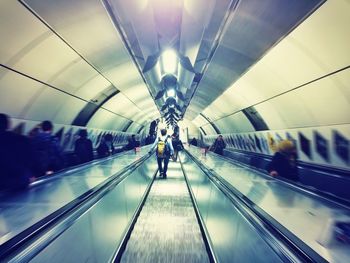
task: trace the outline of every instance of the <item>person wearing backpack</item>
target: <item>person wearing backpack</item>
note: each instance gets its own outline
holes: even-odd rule
[[[159,171],[159,175],[163,177],[165,179],[167,176],[167,170],[170,157],[174,155],[174,151],[171,140],[167,134],[167,130],[162,128],[161,132],[161,136],[156,139],[151,147],[150,152],[152,152],[152,150],[156,148],[156,152],[157,160]],[[164,162],[164,166],[162,168],[162,166],[163,161]]]

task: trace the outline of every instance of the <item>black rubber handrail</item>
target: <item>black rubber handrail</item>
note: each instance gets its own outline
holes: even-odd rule
[[[333,174],[335,174],[340,177],[346,178],[350,178],[350,170],[343,168],[336,167],[332,166],[328,166],[321,164],[314,163],[310,163],[300,160],[298,160],[298,166],[301,168],[319,171],[322,173]],[[224,150],[225,151],[233,153],[240,154],[246,156],[254,156],[263,159],[267,161],[271,161],[272,160],[272,156],[264,153],[259,153],[246,151],[232,148],[229,148]]]
[[[219,158],[229,162],[230,163],[246,168],[257,173],[263,177],[268,179],[272,179],[282,183],[288,187],[292,189],[315,198],[321,199],[325,201],[350,210],[350,200],[345,199],[327,192],[322,191],[315,188],[300,184],[290,180],[279,177],[273,178],[266,173],[259,169],[253,167],[249,165],[233,159],[226,156],[219,155],[211,152]]]
[[[114,154],[114,155],[99,159],[95,159],[85,163],[72,166],[65,168],[52,174],[48,176],[43,176],[38,178],[37,180],[30,184],[30,187],[36,187],[36,186],[44,184],[48,182],[64,176],[66,176],[76,172],[88,169],[92,166],[95,165],[102,164],[112,159],[118,158],[122,156],[127,154],[129,152],[122,152]]]
[[[188,155],[208,177],[220,191],[224,193],[238,210],[259,233],[269,246],[284,260],[288,262],[328,262],[303,242],[269,215],[259,208],[250,200],[212,170],[208,169],[201,163],[190,153],[186,151]]]
[[[191,187],[189,181],[187,177],[187,174],[183,166],[181,159],[179,155],[179,160],[184,176],[187,188],[189,192],[191,200],[192,203],[195,211],[196,216],[202,235],[209,259],[211,263],[215,263],[219,262],[215,253],[210,236],[201,215],[196,201]]]
[[[0,262],[9,262],[13,258],[17,258],[14,262],[26,262],[36,255],[54,239],[66,230],[69,226],[73,224],[76,219],[97,202],[107,193],[110,191],[128,175],[144,162],[144,161],[150,157],[150,153],[146,155],[121,170],[101,183],[83,194],[30,227],[23,231],[0,246]],[[61,229],[55,233],[51,233],[50,236],[46,236],[43,238],[44,234],[61,224]],[[33,242],[41,242],[36,247],[31,245]],[[24,255],[16,256],[26,249],[29,251],[25,251]],[[75,212],[76,215],[70,218]],[[27,249],[31,246],[30,251]],[[18,261],[18,257],[21,259]]]

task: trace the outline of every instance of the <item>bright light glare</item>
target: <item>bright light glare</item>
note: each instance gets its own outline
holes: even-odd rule
[[[177,65],[177,55],[175,51],[171,49],[168,49],[163,52],[161,56],[162,58],[162,67],[164,72],[168,74],[169,73],[174,74],[176,73]]]
[[[166,128],[166,124],[163,120],[162,122],[158,123],[158,127],[159,131],[159,133],[161,129],[165,129]]]
[[[166,93],[168,97],[175,97],[176,93],[174,88],[169,88],[171,89],[167,89]]]

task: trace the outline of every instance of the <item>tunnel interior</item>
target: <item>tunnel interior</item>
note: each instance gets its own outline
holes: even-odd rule
[[[79,251],[75,262],[83,259],[79,255],[82,250],[87,262],[100,253],[105,260],[131,262],[139,257],[141,263],[145,255],[135,255],[145,248],[138,240],[142,236],[144,241],[159,239],[158,234],[170,235],[164,223],[154,227],[154,216],[164,212],[161,219],[172,219],[177,254],[185,258],[188,247],[196,245],[187,259],[200,258],[199,262],[214,262],[216,255],[223,262],[239,261],[246,255],[252,263],[257,255],[267,253],[266,262],[300,262],[326,262],[342,262],[349,258],[348,242],[326,242],[337,221],[349,224],[350,188],[350,0],[344,0],[174,0],[170,1],[158,0],[1,0],[0,5],[0,112],[10,116],[11,132],[33,138],[43,120],[50,120],[54,127],[53,134],[64,154],[73,155],[81,129],[86,130],[95,152],[108,135],[116,154],[105,159],[93,160],[85,166],[72,162],[50,178],[37,178],[22,195],[2,195],[0,186],[0,261],[11,253],[25,244],[36,244],[31,236],[50,233],[48,219],[59,222],[67,214],[80,214],[70,222],[78,222],[55,236],[36,254],[27,248],[11,259],[23,263],[29,256],[35,262],[45,262],[72,241],[72,235],[88,230],[92,239],[72,246]],[[157,164],[148,145],[160,138],[159,131],[165,128],[170,134],[178,134],[186,149],[179,153],[179,161],[169,162],[170,177],[163,181],[157,177]],[[280,143],[288,140],[295,145],[300,181],[296,182],[271,177],[266,170]],[[208,153],[221,135],[227,147],[219,155]],[[197,239],[194,243],[180,236],[178,229],[187,227]],[[161,258],[166,262],[174,237],[166,240]],[[126,255],[112,254],[129,237],[131,246],[124,244]],[[16,214],[20,207],[29,219],[24,224]],[[129,149],[125,148],[135,135],[139,145]],[[197,148],[190,145],[194,137],[198,142]],[[104,251],[95,239],[108,247]],[[69,253],[59,256],[69,261]],[[83,211],[90,201],[95,203]],[[216,248],[212,255],[210,245]],[[230,243],[238,244],[233,250]],[[134,222],[139,215],[139,225]]]

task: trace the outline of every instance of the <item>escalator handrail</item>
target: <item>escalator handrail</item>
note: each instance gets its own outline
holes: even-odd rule
[[[38,179],[30,184],[30,187],[35,187],[39,185],[41,185],[54,180],[71,174],[77,172],[88,169],[92,166],[101,164],[115,158],[118,158],[128,153],[126,150],[125,152],[117,153],[113,155],[100,159],[96,159],[85,163],[72,166],[56,172],[48,176],[39,177]]]
[[[28,247],[33,242],[37,240],[51,229],[59,224],[64,225],[64,230],[68,228],[72,224],[75,219],[69,218],[69,216],[76,212],[91,200],[93,201],[90,207],[100,200],[99,194],[103,193],[103,195],[112,190],[111,186],[115,187],[118,184],[127,176],[151,156],[152,155],[148,153],[136,161],[130,164],[98,185],[78,197],[41,220],[4,243],[0,245],[0,263],[4,259],[10,258],[24,247]],[[48,235],[44,239],[39,241],[45,245],[40,248],[47,246],[52,239]],[[35,255],[40,252],[34,247],[34,251],[30,251],[30,254]],[[58,233],[51,233],[52,236]],[[80,215],[84,213],[84,211],[80,213]],[[63,232],[61,230],[59,234]]]
[[[284,185],[292,189],[309,196],[316,198],[346,209],[350,209],[350,201],[342,198],[323,191],[317,189],[313,189],[310,187],[300,184],[294,182],[287,179],[281,178],[273,178],[266,173],[261,170],[262,169],[257,169],[247,164],[238,161],[231,158],[213,153],[210,153],[215,155],[215,157],[225,160],[232,164],[240,166],[248,169],[260,175],[265,178],[275,180]]]

